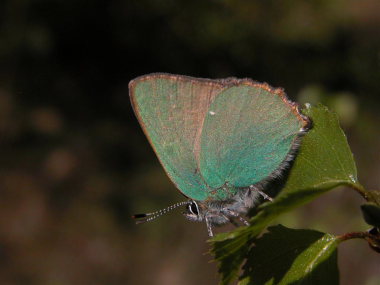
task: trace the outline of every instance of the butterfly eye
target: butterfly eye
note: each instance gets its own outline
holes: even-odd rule
[[[199,214],[198,207],[196,203],[194,202],[192,202],[189,206],[189,211],[194,214],[197,215]]]

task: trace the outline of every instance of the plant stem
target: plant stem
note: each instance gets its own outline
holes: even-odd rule
[[[352,188],[356,191],[367,201],[369,201],[369,197],[368,192],[361,184],[354,183],[356,184],[350,184],[351,188]]]
[[[372,238],[376,238],[376,237],[368,232],[349,232],[351,233],[347,233],[336,237],[341,241],[345,241],[351,239],[359,238],[364,239]]]
[[[379,253],[380,253],[380,233],[378,229],[374,228],[368,232],[352,232],[339,236],[337,236],[337,238],[340,242],[345,241],[351,239],[358,238],[365,239],[373,250]]]

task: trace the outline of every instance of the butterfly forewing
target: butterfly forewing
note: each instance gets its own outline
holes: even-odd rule
[[[206,184],[199,170],[200,139],[204,120],[208,109],[215,96],[225,88],[219,81],[197,79],[189,77],[164,74],[152,74],[137,78],[130,83],[130,94],[133,108],[144,131],[168,175],[183,194],[192,199],[199,200],[204,200],[209,197],[209,192],[212,191]]]

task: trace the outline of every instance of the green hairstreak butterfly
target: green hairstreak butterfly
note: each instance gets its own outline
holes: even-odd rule
[[[134,111],[144,131],[163,167],[172,181],[189,200],[153,213],[134,215],[141,222],[149,221],[179,206],[186,206],[185,216],[191,220],[206,222],[209,235],[212,236],[212,226],[224,224],[236,218],[247,224],[241,216],[254,206],[260,194],[265,195],[262,191],[268,182],[280,176],[294,158],[300,143],[300,138],[310,127],[310,120],[299,112],[298,105],[290,101],[281,88],[273,88],[265,83],[259,83],[249,79],[232,78],[212,80],[160,73],[155,73],[136,78],[129,83],[130,97]]]

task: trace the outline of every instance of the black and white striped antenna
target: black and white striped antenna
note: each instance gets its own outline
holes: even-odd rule
[[[185,205],[191,204],[191,202],[190,201],[186,201],[184,202],[180,202],[172,205],[166,208],[150,213],[136,214],[132,216],[132,218],[137,220],[136,223],[137,224],[146,223],[144,222],[149,222],[169,212],[178,207]]]

